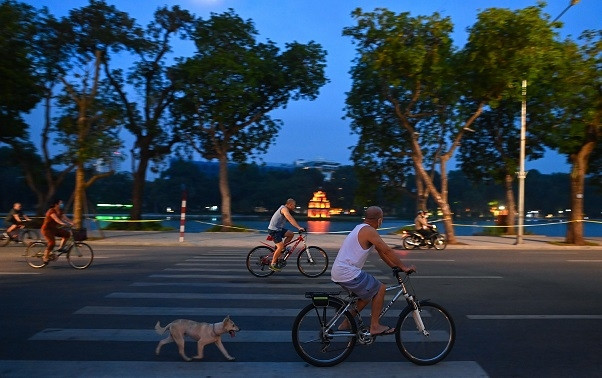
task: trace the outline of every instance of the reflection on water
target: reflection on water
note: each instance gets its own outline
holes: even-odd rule
[[[308,229],[309,232],[316,233],[328,233],[330,229],[330,221],[321,220],[317,221],[311,220],[313,221],[307,221]]]

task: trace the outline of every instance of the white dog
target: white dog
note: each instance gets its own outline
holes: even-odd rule
[[[211,343],[215,343],[224,356],[232,362],[235,358],[229,355],[222,343],[221,339],[221,335],[228,333],[234,338],[236,332],[240,330],[239,328],[228,316],[221,322],[211,324],[207,323],[201,323],[190,320],[182,319],[175,320],[164,327],[160,327],[160,322],[157,322],[155,329],[158,334],[163,335],[167,329],[171,333],[168,337],[160,341],[156,348],[155,354],[159,355],[162,346],[171,342],[175,342],[178,347],[179,353],[185,361],[190,361],[193,359],[203,359],[203,354],[204,346]],[[185,336],[188,336],[197,341],[198,349],[197,355],[191,358],[187,357],[185,353]]]

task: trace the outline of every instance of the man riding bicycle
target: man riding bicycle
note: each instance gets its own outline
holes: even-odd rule
[[[284,248],[284,245],[290,242],[294,236],[293,232],[283,227],[287,221],[301,232],[306,230],[299,225],[293,217],[291,211],[295,209],[296,203],[295,199],[289,198],[284,205],[281,205],[273,215],[268,226],[268,233],[273,239],[277,249],[274,252],[271,264],[269,265],[269,269],[273,271],[280,271],[281,269],[277,264],[278,259]]]
[[[6,238],[10,236],[12,231],[18,228],[22,228],[24,227],[23,223],[31,219],[23,213],[21,203],[14,203],[13,207],[8,214],[5,219],[5,223],[6,223],[8,227],[5,234]]]

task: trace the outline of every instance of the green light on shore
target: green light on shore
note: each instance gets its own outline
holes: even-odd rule
[[[133,206],[134,205],[128,204],[114,204],[102,203],[98,203],[96,206],[99,208],[132,208]]]
[[[99,220],[127,220],[131,218],[128,216],[120,216],[102,215],[97,215],[95,218]]]

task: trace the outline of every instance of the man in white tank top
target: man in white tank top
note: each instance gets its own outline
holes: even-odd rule
[[[364,271],[362,269],[370,253],[375,250],[383,261],[392,268],[397,267],[407,273],[415,271],[415,266],[406,266],[390,247],[382,239],[376,230],[382,225],[383,217],[383,210],[377,206],[371,206],[366,211],[364,222],[356,226],[343,242],[331,269],[331,279],[348,290],[356,294],[359,298],[357,308],[360,312],[371,300],[371,317],[370,332],[373,336],[393,334],[395,329],[379,323],[379,316],[383,305],[386,286],[371,275]],[[340,328],[344,329],[349,326],[345,319]]]

